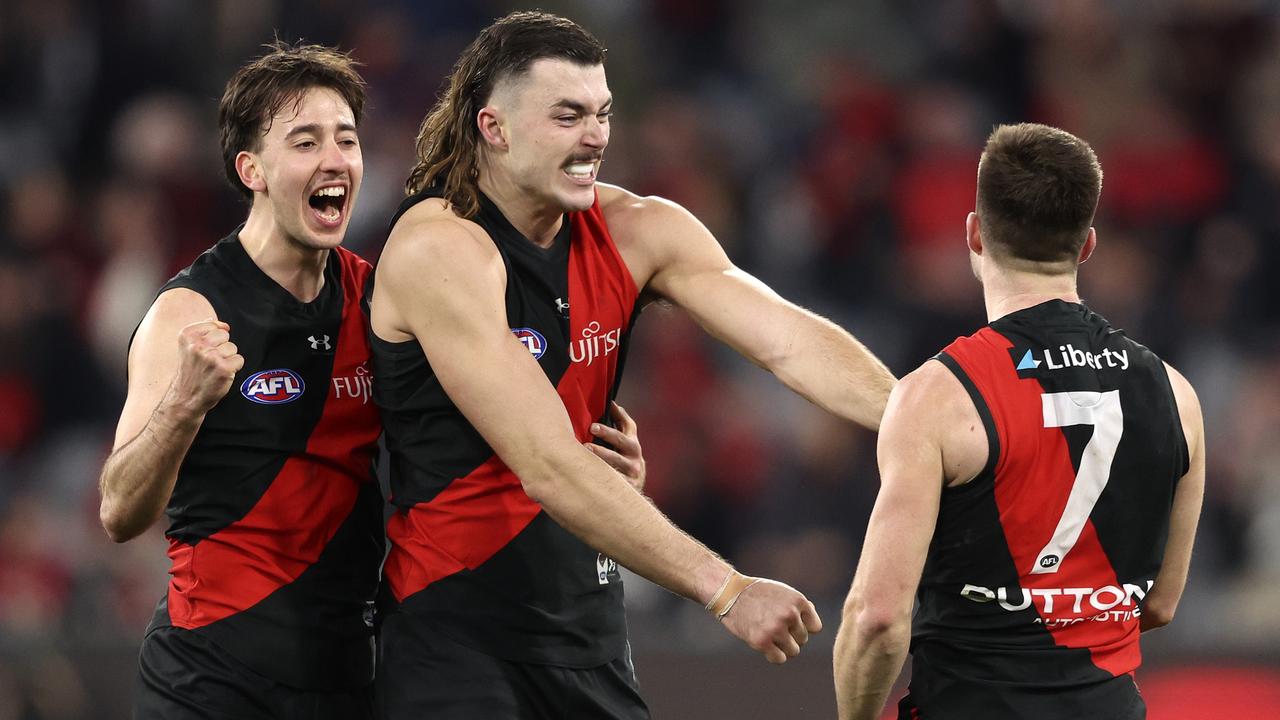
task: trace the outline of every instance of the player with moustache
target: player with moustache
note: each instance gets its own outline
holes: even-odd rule
[[[890,398],[877,445],[882,482],[836,643],[834,664],[839,715],[843,720],[878,719],[909,649],[912,656],[910,693],[900,702],[898,718],[1014,718],[1139,720],[1147,714],[1133,674],[1141,662],[1139,635],[1171,621],[1185,585],[1205,481],[1204,430],[1196,393],[1181,374],[1084,305],[1077,290],[1077,271],[1098,243],[1092,223],[1102,186],[1102,170],[1089,144],[1059,129],[1024,123],[994,129],[978,166],[976,211],[967,215],[966,238],[975,273],[981,282],[989,324],[973,335],[957,340],[900,382]]]
[[[101,475],[101,521],[111,539],[122,543],[138,536],[166,514],[172,578],[142,644],[135,718],[370,718],[374,659],[371,611],[384,550],[382,501],[371,469],[381,424],[371,399],[367,307],[372,271],[367,263],[340,247],[364,177],[358,129],[365,102],[364,84],[350,57],[327,47],[277,44],[230,79],[218,110],[226,178],[251,204],[247,220],[164,286],[138,329],[130,348],[128,393],[113,448]],[[600,452],[634,482],[643,483],[644,464],[634,424],[602,433]]]
[[[731,263],[713,236],[690,213],[672,202],[596,182],[609,139],[612,104],[600,42],[570,20],[544,13],[522,12],[503,17],[482,32],[458,59],[445,94],[425,119],[417,142],[418,158],[379,266],[371,313],[377,400],[386,426],[395,513],[387,526],[391,547],[383,575],[390,603],[382,626],[377,693],[385,718],[648,717],[629,657],[619,564],[707,608],[729,631],[776,664],[794,657],[821,623],[810,601],[785,584],[744,575],[676,527],[586,446],[592,424],[609,424],[634,318],[649,301],[665,300],[688,311],[704,328],[819,406],[865,427],[876,429],[894,378],[869,351],[834,324],[788,302]]]

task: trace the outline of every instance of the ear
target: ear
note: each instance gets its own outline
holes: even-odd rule
[[[256,154],[246,151],[240,151],[235,158],[235,166],[241,182],[249,189],[254,192],[266,192],[267,186],[260,159]]]
[[[1077,264],[1084,264],[1091,256],[1096,247],[1096,229],[1090,226],[1086,240],[1081,249]]]
[[[507,149],[508,145],[500,110],[488,104],[477,113],[476,122],[482,138],[488,145],[501,149]]]
[[[970,212],[967,217],[965,226],[966,232],[966,243],[969,250],[976,255],[981,256],[983,253],[983,246],[981,234],[981,225],[979,217],[975,212]]]

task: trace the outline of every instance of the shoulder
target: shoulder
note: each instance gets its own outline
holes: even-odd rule
[[[633,229],[649,227],[658,227],[673,222],[698,222],[690,212],[675,202],[656,196],[641,196],[618,186],[598,182],[598,197],[601,210],[611,229]]]
[[[942,362],[931,359],[899,380],[891,393],[887,413],[891,410],[898,414],[918,419],[922,422],[945,425],[950,416],[957,415],[972,403],[959,380]]]
[[[890,396],[880,431],[880,453],[883,461],[886,455],[912,457],[922,453],[934,454],[941,460],[942,480],[948,485],[962,484],[977,476],[987,463],[989,448],[986,430],[973,402],[953,372],[937,360],[931,359],[899,381]]]
[[[416,204],[402,215],[393,227],[378,264],[378,279],[411,279],[426,271],[454,268],[467,269],[502,267],[501,255],[486,231],[473,221],[460,217],[442,200],[432,199]]]
[[[139,350],[143,351],[157,343],[175,343],[178,332],[187,325],[211,319],[220,320],[210,301],[197,291],[183,287],[176,287],[164,291],[158,295],[137,329],[130,350],[131,354]]]

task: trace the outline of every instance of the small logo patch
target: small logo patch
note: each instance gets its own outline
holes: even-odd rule
[[[282,368],[257,372],[249,377],[242,383],[240,391],[246,399],[259,404],[282,404],[291,402],[301,397],[305,389],[305,384],[300,375],[291,370]]]
[[[307,339],[310,345],[313,350],[323,350],[327,351],[332,350],[332,346],[329,335],[325,334],[318,338],[314,335],[308,337]]]
[[[537,331],[530,328],[512,328],[511,331],[529,351],[535,360],[541,358],[545,353],[547,349],[547,342],[544,336]]]

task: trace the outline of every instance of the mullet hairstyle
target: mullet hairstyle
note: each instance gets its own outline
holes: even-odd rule
[[[1016,261],[1034,271],[1054,273],[1074,268],[1094,217],[1101,192],[1103,173],[1094,151],[1085,141],[1060,129],[1038,124],[998,125],[988,139],[979,164],[976,210],[980,218],[983,239],[1002,257]]]
[[[603,64],[606,50],[596,38],[571,20],[545,12],[525,11],[509,14],[485,28],[461,54],[450,76],[447,89],[424,119],[416,141],[416,162],[406,183],[406,195],[414,195],[429,187],[439,186],[443,196],[461,217],[473,218],[479,210],[478,165],[481,138],[476,118],[489,99],[497,83],[509,77],[526,73],[533,62],[542,59],[562,59],[586,66]]]
[[[265,46],[268,52],[239,69],[228,82],[218,108],[218,127],[225,175],[230,184],[251,201],[253,193],[240,179],[236,167],[236,157],[242,151],[256,152],[260,150],[263,137],[270,129],[272,120],[289,103],[299,104],[306,90],[317,87],[332,89],[350,106],[357,127],[361,120],[366,100],[365,82],[355,69],[359,64],[348,54],[333,48],[319,45],[289,44],[277,39]]]

